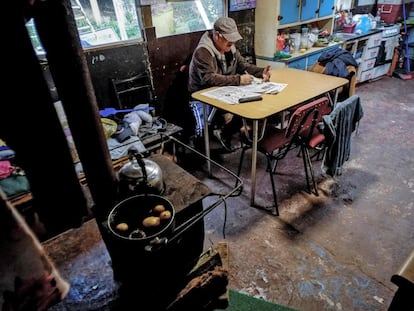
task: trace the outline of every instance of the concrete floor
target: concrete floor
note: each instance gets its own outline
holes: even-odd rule
[[[352,139],[351,157],[344,167],[343,175],[333,178],[321,175],[320,162],[314,163],[320,193],[319,198],[304,191],[306,185],[300,158],[293,152],[278,165],[277,185],[280,217],[273,216],[263,211],[250,207],[249,156],[243,170],[244,190],[241,196],[229,198],[204,218],[206,234],[204,243],[206,249],[223,240],[228,241],[230,252],[230,266],[229,287],[256,297],[282,304],[302,311],[339,310],[387,310],[397,288],[389,279],[414,247],[414,142],[412,127],[414,123],[414,81],[385,77],[376,81],[357,86],[356,93],[361,97],[365,115],[361,121],[358,132]],[[118,310],[117,297],[118,284],[114,282],[109,256],[93,219],[78,228],[43,243],[63,276],[71,282],[71,291],[64,301],[55,306],[50,310]],[[272,200],[268,176],[264,169],[264,158],[259,156],[258,163],[257,203],[264,203]],[[205,177],[198,171],[197,176],[215,192],[226,192],[234,182],[217,170],[214,179]],[[219,161],[232,170],[236,169],[239,156],[237,152],[221,155]],[[205,207],[218,198],[213,196],[204,200]]]

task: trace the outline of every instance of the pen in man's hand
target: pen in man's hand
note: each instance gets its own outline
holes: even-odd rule
[[[251,83],[255,83],[258,84],[262,83],[262,80],[258,78],[257,78],[254,76],[248,73],[246,69],[244,72],[251,77],[252,77],[252,79]]]
[[[252,83],[254,79],[254,76],[253,76],[247,72],[247,70],[244,71],[245,74],[241,75],[240,78],[240,84],[243,85],[247,85]]]

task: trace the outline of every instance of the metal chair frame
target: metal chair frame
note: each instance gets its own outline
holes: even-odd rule
[[[290,150],[300,148],[299,152],[302,156],[305,172],[308,192],[312,194],[319,195],[312,165],[312,161],[309,150],[321,145],[324,139],[323,135],[319,130],[318,125],[321,123],[323,115],[329,114],[332,108],[328,97],[322,97],[300,106],[291,114],[287,128],[283,130],[268,126],[263,139],[259,141],[258,151],[265,155],[267,160],[267,165],[266,169],[269,173],[272,189],[272,193],[275,205],[269,208],[265,207],[264,209],[277,216],[279,214],[274,176],[276,173],[276,168],[278,161],[284,159]],[[236,176],[240,176],[244,156],[246,151],[251,148],[251,143],[247,132],[242,140],[242,146],[240,160]]]
[[[146,72],[130,77],[123,79],[110,79],[117,103],[118,107],[121,109],[125,109],[132,108],[139,104],[147,103],[152,105],[154,100],[154,95],[152,86],[148,74]]]

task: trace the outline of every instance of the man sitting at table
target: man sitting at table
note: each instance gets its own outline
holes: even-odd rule
[[[189,69],[189,78],[188,89],[191,94],[202,89],[214,86],[231,86],[248,85],[253,81],[253,77],[261,78],[265,81],[270,80],[270,66],[261,68],[249,63],[240,53],[234,44],[242,38],[238,31],[236,23],[232,18],[226,17],[221,17],[216,20],[212,32],[206,31],[201,38],[193,54]],[[242,127],[242,123],[241,119],[223,111],[218,111],[215,115],[214,121],[215,127],[213,134],[227,151],[232,151],[231,141],[233,134],[239,131]],[[196,136],[201,136],[203,131],[204,126],[202,112],[202,104],[197,101],[190,101],[190,106],[196,119]],[[210,105],[207,110],[211,111]]]

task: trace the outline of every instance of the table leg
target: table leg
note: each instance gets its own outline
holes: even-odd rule
[[[328,91],[327,95],[330,101],[332,107],[335,108],[335,106],[336,106],[339,93],[339,89],[337,89],[339,88],[335,89],[334,97],[333,99],[331,95]]]
[[[252,148],[252,152],[251,173],[251,206],[254,206],[255,204],[256,181],[256,174],[257,154],[258,134],[258,126],[259,120],[253,120],[253,127]]]
[[[208,120],[207,109],[207,105],[203,103],[203,112],[204,130],[204,134],[205,150],[205,154],[208,159],[210,159],[210,154],[209,139]],[[212,172],[211,171],[211,165],[210,161],[207,161],[207,170],[209,175],[211,176]]]
[[[339,93],[339,89],[337,89],[339,88],[335,89],[334,102],[333,107],[335,107],[337,103]]]

